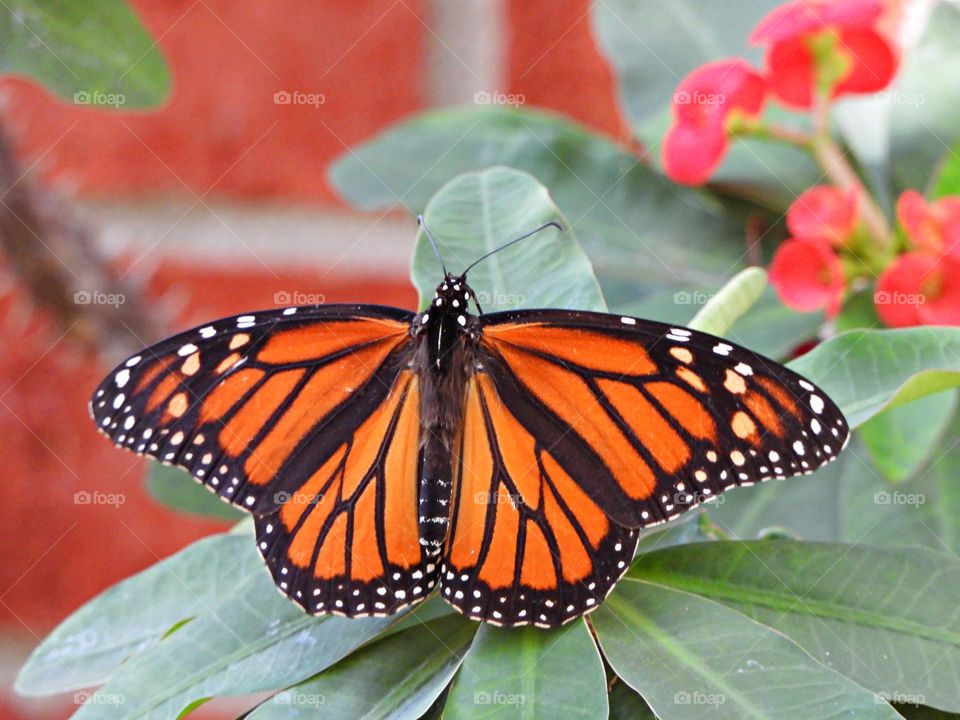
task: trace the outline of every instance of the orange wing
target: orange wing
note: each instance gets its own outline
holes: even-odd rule
[[[385,615],[425,599],[437,582],[438,568],[427,557],[419,541],[417,515],[418,505],[420,398],[417,376],[406,370],[401,373],[389,395],[350,437],[344,439],[331,456],[296,490],[285,497],[279,511],[256,517],[257,544],[279,589],[312,614],[336,613],[348,616]]]
[[[810,382],[773,361],[709,335],[646,320],[587,312],[539,310],[484,316],[484,365],[506,407],[611,519],[627,527],[645,527],[669,520],[731,487],[811,472],[837,456],[849,437],[844,417],[827,396]]]
[[[599,506],[559,464],[549,449],[540,444],[509,410],[488,375],[479,373],[469,382],[451,524],[442,571],[443,598],[470,618],[508,626],[529,624],[557,626],[596,607],[628,567],[638,542],[638,531],[614,524]]]
[[[287,309],[225,319],[181,334],[145,350],[121,364],[101,383],[90,405],[97,426],[118,445],[184,468],[219,497],[254,513],[272,512],[283,504],[282,500],[305,484],[388,397],[412,351],[408,333],[411,313],[385,308],[330,305]]]

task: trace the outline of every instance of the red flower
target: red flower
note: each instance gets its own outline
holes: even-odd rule
[[[776,251],[769,272],[769,279],[784,304],[797,311],[807,312],[825,308],[829,317],[836,316],[841,307],[846,285],[842,264],[830,245],[822,241],[788,239]]]
[[[876,27],[885,7],[879,0],[796,0],[776,8],[761,21],[750,36],[750,43],[757,45],[767,45],[768,84],[772,93],[787,105],[803,108],[811,108],[817,90],[828,90],[831,98],[849,94],[877,92],[887,86],[896,72],[898,59],[894,46]]]
[[[735,59],[715,62],[699,67],[684,78],[677,87],[672,103],[674,122],[665,136],[662,151],[663,164],[667,175],[676,181],[684,184],[695,185],[704,183],[723,159],[729,144],[728,136],[731,120],[738,115],[752,117],[759,115],[764,103],[766,90],[763,78],[746,61]]]
[[[897,217],[915,248],[937,254],[949,254],[960,258],[960,197],[945,197],[929,204],[916,190],[908,190],[901,195],[897,203]]]
[[[791,205],[787,212],[786,221],[791,235],[799,240],[818,241],[837,247],[843,247],[854,231],[858,221],[858,191],[854,186],[846,190],[833,186],[813,186],[799,196]]]
[[[923,324],[934,325],[960,325],[960,258],[949,255],[939,255],[923,252],[909,252],[898,257],[883,273],[878,280],[874,297],[875,308],[880,319],[889,327],[905,327]]]

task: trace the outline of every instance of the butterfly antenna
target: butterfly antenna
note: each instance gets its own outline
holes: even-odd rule
[[[475,266],[484,260],[497,253],[513,245],[538,233],[549,227],[553,227],[562,233],[564,228],[558,223],[554,221],[550,221],[528,232],[523,235],[508,242],[487,253],[472,263],[468,267],[463,273],[464,276]]]
[[[426,224],[422,214],[417,216],[418,225],[422,228],[432,247],[441,265],[445,277],[449,274],[446,269],[444,261],[436,243]]]

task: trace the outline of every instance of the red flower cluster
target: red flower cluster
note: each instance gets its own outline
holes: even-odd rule
[[[886,267],[875,284],[874,303],[879,318],[890,327],[902,327],[923,324],[960,324],[960,197],[946,197],[929,204],[918,192],[910,190],[904,193],[897,202],[897,217],[911,247]],[[778,248],[771,264],[769,278],[781,299],[788,307],[798,311],[825,309],[830,318],[838,313],[849,285],[847,267],[857,274],[863,264],[853,259],[853,253],[862,241],[858,191],[817,185],[803,193],[788,209],[787,224],[791,237]]]
[[[898,257],[881,275],[877,283],[874,299],[878,316],[888,326],[899,327],[923,324],[960,325],[960,197],[946,197],[928,204],[919,193],[911,190],[902,194],[897,204],[897,215],[912,248]]]
[[[830,186],[816,186],[807,190],[792,203],[787,214],[787,226],[792,236],[779,247],[773,259],[769,274],[770,281],[785,304],[793,309],[806,312],[826,308],[828,316],[835,316],[839,312],[847,285],[843,265],[837,251],[850,245],[859,225],[859,197],[856,189],[844,190]]]
[[[768,94],[789,107],[810,109],[818,97],[832,99],[849,94],[877,92],[887,86],[897,70],[898,58],[895,46],[878,29],[884,7],[880,0],[797,0],[778,7],[759,23],[750,36],[751,44],[766,46],[766,71],[762,73],[741,60],[723,60],[697,68],[680,82],[672,102],[674,120],[665,137],[662,148],[663,165],[668,176],[680,183],[694,185],[705,183],[726,155],[730,136],[748,129],[760,114]]]

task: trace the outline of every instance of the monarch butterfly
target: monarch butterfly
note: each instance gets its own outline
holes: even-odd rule
[[[218,320],[163,341],[122,362],[95,391],[90,410],[96,423],[117,445],[184,468],[219,497],[254,514],[257,546],[279,590],[312,614],[385,615],[422,601],[439,586],[441,597],[469,618],[501,625],[559,626],[596,608],[631,564],[641,529],[665,522],[735,486],[812,471],[835,457],[849,439],[845,419],[830,399],[810,382],[778,364],[717,337],[648,320],[593,312],[546,309],[483,313],[466,279],[471,266],[459,276],[446,271],[428,308],[419,313],[375,305],[321,305],[293,307]]]

